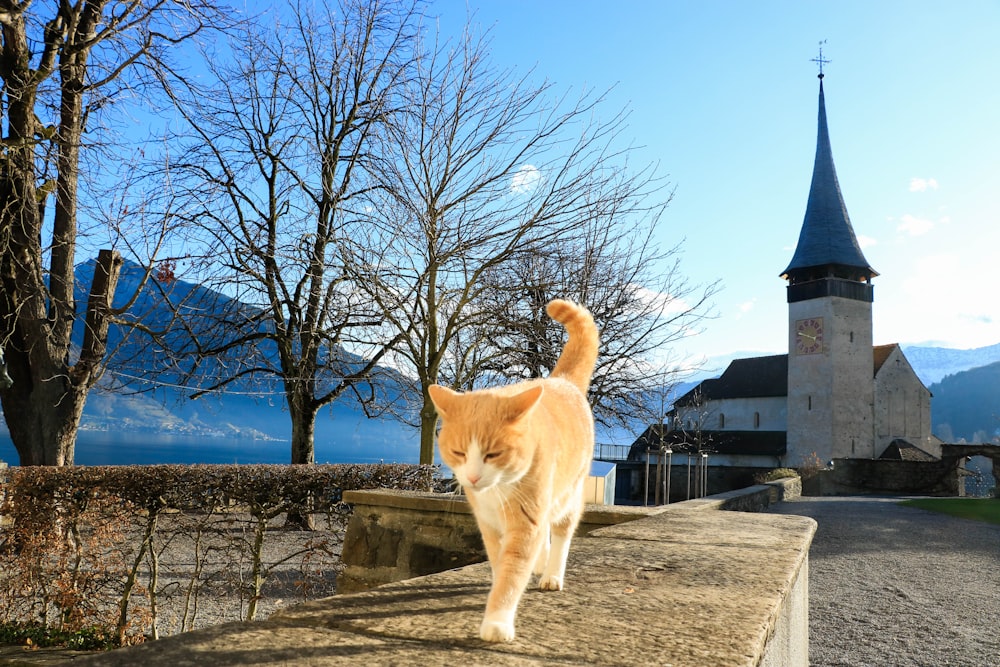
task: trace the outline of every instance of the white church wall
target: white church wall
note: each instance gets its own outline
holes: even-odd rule
[[[930,392],[921,382],[900,349],[896,347],[892,350],[875,377],[875,432],[877,457],[895,438],[901,438],[933,454],[935,448],[931,440]]]
[[[787,401],[785,396],[774,397],[742,398],[707,400],[700,406],[678,407],[676,415],[677,421],[676,427],[691,430],[699,427],[706,430],[775,431],[784,431],[787,426]]]

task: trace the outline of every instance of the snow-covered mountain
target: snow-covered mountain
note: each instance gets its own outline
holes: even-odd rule
[[[172,385],[170,377],[165,377],[155,392],[133,393],[110,392],[95,388],[88,399],[80,428],[86,430],[147,432],[289,440],[290,422],[281,392],[252,396],[237,391],[197,400],[188,399],[190,388]],[[392,419],[368,420],[358,404],[345,400],[333,404],[319,414],[316,437],[333,441],[344,438],[377,446],[381,443],[417,439],[416,428]],[[968,350],[905,344],[903,350],[919,377],[929,386],[951,375],[1000,361],[999,344]],[[707,360],[700,370],[676,385],[671,393],[673,398],[683,394],[703,379],[719,376],[733,359],[763,355],[759,353],[736,352]],[[225,298],[202,286],[177,280],[171,288],[175,295],[193,294],[203,303],[226,302]],[[116,301],[127,297],[135,288],[143,270],[136,265],[126,262],[119,284]],[[146,311],[152,322],[167,322],[168,314],[155,312],[158,296],[148,285],[136,308]],[[78,267],[78,302],[84,305],[94,264],[91,260]],[[133,357],[130,362],[134,367],[137,351],[133,348],[123,352]],[[141,389],[144,382],[136,380],[131,389]],[[398,383],[408,381],[396,373]]]
[[[920,379],[928,386],[956,373],[989,365],[1000,360],[1000,342],[993,345],[970,349],[954,349],[930,346],[910,345],[902,346],[904,353]]]
[[[144,373],[161,357],[149,340],[138,334],[122,340],[126,331],[112,327],[109,337],[110,360],[106,380],[89,394],[81,423],[81,431],[95,431],[147,433],[277,440],[290,440],[291,424],[279,381],[272,382],[269,390],[258,385],[234,383],[224,391],[197,399],[189,398],[195,387],[177,371],[169,370],[158,375]],[[316,441],[351,443],[356,446],[377,448],[386,443],[397,444],[402,441],[418,441],[417,429],[394,419],[368,419],[359,405],[350,399],[352,392],[345,392],[345,396],[319,412],[316,425]],[[155,286],[147,284],[131,311],[147,326],[163,328],[170,320],[169,312],[162,306],[159,293]],[[193,304],[227,307],[236,302],[203,286],[179,280],[172,280],[169,288],[176,302],[186,298]],[[118,307],[135,292],[143,275],[142,267],[127,261],[122,270],[114,303]],[[89,261],[77,266],[77,303],[85,304],[95,262]],[[403,376],[384,368],[380,372],[391,384],[408,382]],[[390,387],[386,393],[401,392],[402,386]],[[344,352],[345,364],[350,364],[353,357]]]

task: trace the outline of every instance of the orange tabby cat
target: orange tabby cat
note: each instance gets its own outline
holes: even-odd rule
[[[586,396],[598,353],[598,332],[591,314],[583,307],[564,300],[552,300],[547,307],[548,314],[566,328],[570,337],[549,378],[461,394],[434,384],[428,391],[442,421],[438,439],[442,459],[453,471],[468,497],[480,529],[492,570],[492,584],[479,634],[487,642],[511,641],[515,636],[514,619],[519,601],[532,573],[538,574],[540,590],[562,590],[570,542],[583,509],[583,485],[589,470],[594,443],[593,419]]]

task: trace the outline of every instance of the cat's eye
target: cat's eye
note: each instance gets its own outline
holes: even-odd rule
[[[490,452],[486,454],[485,453],[484,457],[484,461],[490,461],[495,459],[500,456],[500,452]]]
[[[457,450],[452,450],[452,453],[456,458],[463,459],[465,458],[465,454],[463,451]]]

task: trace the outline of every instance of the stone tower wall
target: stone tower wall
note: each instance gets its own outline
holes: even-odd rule
[[[832,296],[789,303],[788,420],[788,451],[785,464],[796,466],[815,455],[823,462],[842,457],[874,457],[874,398],[871,302]],[[823,351],[811,354],[796,353],[796,322],[808,318],[823,318]]]

